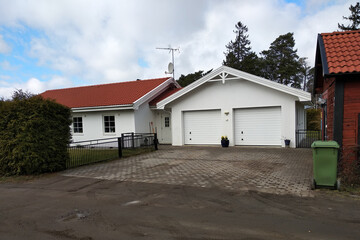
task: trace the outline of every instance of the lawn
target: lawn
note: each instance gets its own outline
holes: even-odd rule
[[[66,167],[69,168],[98,162],[111,160],[118,159],[118,149],[116,148],[101,149],[93,148],[90,149],[86,148],[69,148],[68,151],[70,156],[70,160],[66,163]],[[122,151],[123,157],[128,157],[138,155],[144,153],[150,152],[155,150],[152,148],[137,148],[133,149],[123,149]]]

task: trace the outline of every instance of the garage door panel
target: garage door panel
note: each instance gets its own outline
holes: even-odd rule
[[[205,111],[194,111],[184,112],[184,132],[185,144],[219,144],[220,140],[221,128],[221,119],[220,110],[209,110]]]
[[[280,107],[270,107],[268,108],[261,108],[239,109],[235,110],[235,145],[281,145],[281,114]]]

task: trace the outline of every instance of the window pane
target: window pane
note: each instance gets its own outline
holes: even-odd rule
[[[111,132],[115,132],[115,116],[104,116],[104,132],[107,133]]]
[[[165,127],[169,127],[170,125],[170,121],[169,117],[165,117]]]
[[[74,117],[73,120],[73,132],[76,133],[81,133],[83,132],[82,117]]]

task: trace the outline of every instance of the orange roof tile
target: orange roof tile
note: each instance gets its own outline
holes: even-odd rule
[[[321,35],[323,40],[326,57],[328,68],[328,74],[354,73],[360,72],[360,30],[356,30],[354,31],[350,31],[327,33],[322,33]]]
[[[132,81],[98,85],[53,90],[46,91],[40,95],[45,98],[54,99],[59,103],[71,108],[88,107],[104,106],[133,104],[137,100],[164,82],[170,78],[156,78],[158,79],[153,79]]]
[[[156,106],[157,103],[163,100],[169,96],[182,89],[183,88],[172,88],[174,89],[169,88],[154,99],[151,101],[149,103],[150,106]]]

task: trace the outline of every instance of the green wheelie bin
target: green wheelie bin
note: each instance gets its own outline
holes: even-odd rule
[[[338,154],[339,144],[335,141],[314,141],[311,146],[313,150],[313,173],[312,190],[319,186],[333,187],[335,189],[340,189],[340,183],[337,179],[337,172]]]

